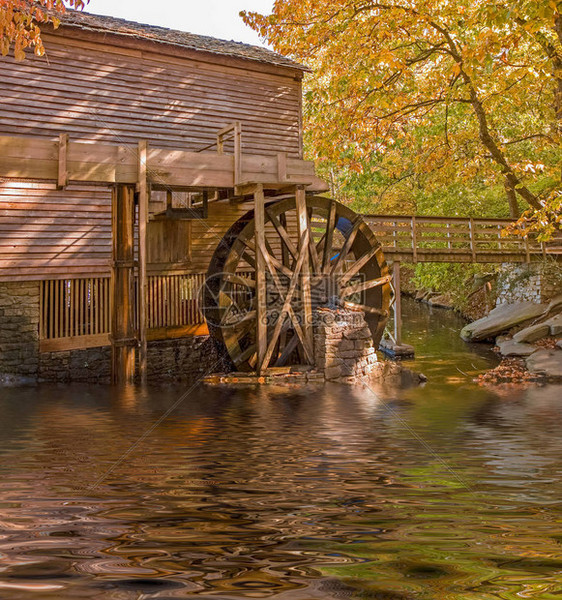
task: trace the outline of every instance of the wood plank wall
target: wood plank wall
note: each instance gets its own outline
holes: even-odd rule
[[[0,182],[0,281],[59,279],[64,277],[105,275],[109,274],[109,263],[111,256],[111,194],[107,188],[101,187],[71,185],[65,191],[57,190],[54,185],[20,182]]]
[[[19,63],[8,57],[0,58],[2,76],[0,80],[0,133],[6,134],[56,137],[61,131],[70,133],[71,139],[86,141],[93,140],[119,144],[136,144],[139,139],[148,139],[153,145],[195,151],[215,141],[217,130],[236,120],[242,121],[243,152],[272,155],[282,151],[297,159],[300,154],[299,127],[300,82],[288,77],[159,55],[124,50],[106,51],[103,47],[82,49],[51,37],[46,46],[46,57],[31,57]]]
[[[17,64],[11,57],[0,57],[0,134],[57,137],[60,132],[67,132],[73,140],[136,145],[139,139],[148,139],[153,146],[197,150],[213,142],[219,128],[236,120],[242,121],[244,152],[273,155],[283,151],[296,158],[301,155],[300,126],[300,82],[280,71],[278,75],[243,68],[131,50],[51,35],[46,37],[46,57],[31,57]],[[110,255],[110,193],[108,189],[73,185],[61,192],[50,184],[0,181],[0,281],[61,278],[108,274]],[[233,206],[227,209],[210,208],[209,221],[194,221],[193,232],[194,246],[191,272],[204,272],[215,246],[228,227],[245,209]],[[233,147],[227,144],[224,151],[231,152]]]

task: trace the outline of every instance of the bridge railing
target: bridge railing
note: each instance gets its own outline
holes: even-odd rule
[[[379,215],[363,215],[382,245],[385,253],[390,256],[395,255],[409,256],[416,260],[443,260],[449,256],[452,262],[461,258],[468,261],[481,261],[492,258],[495,263],[502,255],[507,263],[511,259],[530,261],[533,257],[551,255],[562,255],[562,235],[555,236],[550,242],[540,243],[533,235],[526,238],[515,235],[503,236],[502,231],[514,221],[503,219],[478,219],[474,218]]]

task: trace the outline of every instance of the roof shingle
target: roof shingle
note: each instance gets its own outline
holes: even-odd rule
[[[243,59],[284,67],[307,71],[308,68],[282,55],[265,48],[234,41],[228,41],[152,25],[144,24],[108,16],[96,15],[80,11],[68,10],[61,20],[63,25],[89,31],[115,34],[131,38],[141,39],[214,54]]]

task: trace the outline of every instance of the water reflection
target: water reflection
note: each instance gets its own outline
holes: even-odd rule
[[[470,378],[494,359],[487,352],[468,348],[457,339],[458,320],[447,312],[432,316],[439,324],[436,337],[426,338],[427,316],[419,306],[410,307],[409,332],[418,352],[417,365],[431,380],[423,388],[383,386],[371,389],[332,385],[321,388],[198,389],[136,447],[130,449],[183,392],[174,387],[120,392],[107,387],[45,386],[0,391],[0,598],[183,598],[187,597],[308,599],[313,598],[456,599],[560,598],[562,569],[560,505],[562,460],[560,387],[534,388],[501,396],[473,385]]]

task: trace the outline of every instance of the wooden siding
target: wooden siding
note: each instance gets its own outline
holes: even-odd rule
[[[135,144],[140,139],[148,139],[153,146],[195,151],[215,141],[216,131],[235,120],[242,122],[242,148],[245,153],[273,155],[283,151],[298,159],[301,150],[299,128],[301,84],[293,78],[142,52],[115,50],[102,46],[83,49],[53,36],[48,40],[46,57],[31,57],[19,64],[7,57],[1,59],[0,93],[2,100],[0,111],[0,133],[55,137],[61,132],[68,132],[71,139],[102,141],[119,144]]]
[[[242,122],[242,148],[245,153],[275,156],[279,151],[297,159],[301,156],[300,109],[301,84],[293,71],[281,68],[265,71],[247,61],[231,61],[227,64],[164,55],[54,35],[46,35],[46,57],[31,57],[17,64],[11,57],[0,57],[0,135],[29,135],[54,139],[62,132],[68,133],[71,141],[106,142],[122,145],[136,145],[139,139],[147,139],[151,146],[196,151],[214,142],[219,129],[236,120]],[[72,185],[62,191],[50,184],[0,181],[0,281],[108,275],[111,256],[110,191],[103,187]],[[191,272],[204,272],[218,240],[243,209],[222,204],[227,209],[210,208],[209,221],[195,222]],[[232,153],[232,144],[227,142],[224,151]]]
[[[108,274],[111,256],[111,195],[108,189],[103,187],[72,185],[64,191],[57,190],[54,184],[13,182],[0,182],[0,281],[54,279],[84,275]]]
[[[0,281],[56,279],[102,275],[109,276],[111,256],[111,191],[104,187],[71,185],[64,191],[55,189],[54,183],[0,182]],[[170,267],[166,272],[204,273],[218,243],[231,224],[248,210],[248,205],[232,204],[228,202],[210,203],[208,220],[196,220],[191,222],[192,236],[191,257],[173,256],[178,262]],[[149,270],[153,273],[161,271],[163,265],[149,264]]]

